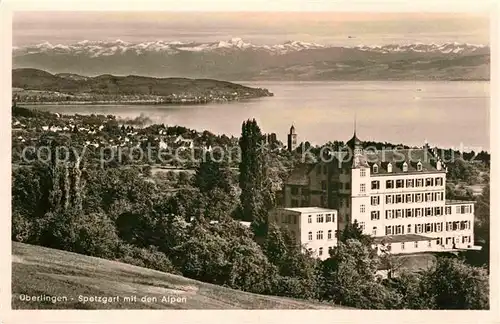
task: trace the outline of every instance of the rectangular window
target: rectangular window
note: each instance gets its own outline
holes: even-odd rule
[[[386,180],[386,188],[389,189],[393,189],[394,187],[394,181],[392,180]]]
[[[414,180],[412,179],[407,179],[406,182],[406,186],[407,188],[411,188],[414,187]]]
[[[407,234],[411,234],[411,228],[412,228],[411,224],[408,224],[407,227]]]
[[[331,240],[332,238],[332,230],[328,230],[328,240]]]
[[[321,230],[319,231],[317,231],[317,240],[322,240],[323,238],[323,231]]]
[[[436,223],[436,232],[442,232],[442,223]]]
[[[416,187],[423,187],[423,179],[416,179]]]
[[[309,232],[308,235],[308,240],[311,241],[313,240],[313,236],[312,232]]]
[[[392,210],[386,210],[386,219],[392,219]]]
[[[327,224],[328,222],[332,222],[332,214],[326,214],[326,220]]]
[[[363,193],[366,191],[366,185],[364,184],[360,184],[360,192]]]
[[[372,181],[371,184],[371,189],[376,190],[380,189],[380,182],[376,180],[374,181]]]
[[[397,194],[396,197],[396,203],[402,203],[402,195],[401,194]]]
[[[431,223],[427,223],[426,225],[425,223],[425,233],[433,232],[432,231],[432,225]]]
[[[365,222],[360,222],[359,224],[362,231],[366,230],[365,229]]]
[[[366,175],[366,171],[363,167],[361,170],[360,168],[360,177],[365,177]]]
[[[404,181],[403,179],[400,179],[396,180],[396,188],[404,188]]]
[[[442,186],[443,184],[443,178],[441,177],[437,177],[439,178],[435,178],[435,185],[438,186]]]
[[[380,216],[380,211],[371,211],[371,218],[372,222],[374,220],[379,220]]]
[[[380,196],[372,196],[371,199],[371,205],[374,206],[379,205],[380,203]]]
[[[402,218],[402,210],[401,209],[397,209],[396,212],[396,218]]]
[[[442,214],[441,212],[441,208],[443,207],[435,207],[434,215],[436,216],[440,216]]]
[[[419,234],[423,232],[423,224],[416,224],[415,227],[415,231],[418,235]]]
[[[323,214],[317,214],[317,223],[322,223],[324,222],[324,218]]]
[[[406,203],[410,203],[414,202],[412,200],[412,195],[410,194],[406,194]]]
[[[418,248],[418,241],[415,241],[414,243],[414,247],[417,248]]]
[[[409,217],[413,217],[412,210],[413,209],[406,209],[406,217],[408,218]]]
[[[386,204],[392,204],[392,195],[386,195]]]
[[[390,226],[386,226],[385,229],[385,235],[392,235],[392,227]]]
[[[461,209],[460,206],[456,206],[456,213],[459,214],[461,213]]]
[[[426,202],[431,201],[432,201],[432,198],[431,193],[426,193],[425,196],[425,200]]]
[[[424,183],[426,183],[426,187],[433,186],[433,178],[426,178],[426,182]]]
[[[360,212],[363,213],[365,212],[365,205],[363,204],[361,205],[360,206]]]
[[[418,217],[422,217],[422,209],[420,208],[416,208],[415,211],[415,216]]]
[[[401,225],[397,225],[395,228],[395,234],[397,235],[402,234],[402,230],[403,226]]]
[[[422,202],[422,194],[418,193],[417,193],[415,197],[416,199],[417,204],[418,202]]]
[[[405,248],[405,243],[403,242],[401,242],[401,250],[404,250]]]
[[[427,207],[426,209],[425,207],[425,216],[433,216],[432,209],[431,207]]]
[[[452,207],[448,206],[446,208],[446,215],[450,215],[451,213],[451,208]]]

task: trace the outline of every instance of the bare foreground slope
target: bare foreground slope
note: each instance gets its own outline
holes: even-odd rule
[[[235,309],[328,309],[339,308],[312,302],[300,301],[286,298],[253,294],[205,283],[179,276],[108,260],[57,250],[14,242],[12,242],[12,309]],[[54,303],[50,301],[22,301],[23,295],[38,296],[66,297],[67,300]],[[118,302],[103,303],[98,301],[88,302],[79,301],[79,296],[86,297],[102,296],[109,297],[119,296]],[[141,297],[157,297],[155,302],[141,302]],[[136,296],[137,301],[125,301],[124,297]],[[180,302],[172,302],[175,298]],[[184,297],[184,301],[179,300]]]

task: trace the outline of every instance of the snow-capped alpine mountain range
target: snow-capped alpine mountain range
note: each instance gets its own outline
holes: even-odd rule
[[[57,44],[53,44],[46,42],[35,45],[14,48],[14,56],[40,53],[63,54],[75,54],[73,55],[85,54],[91,57],[106,56],[128,53],[134,53],[138,55],[149,53],[158,53],[175,54],[183,52],[206,52],[222,50],[260,50],[279,55],[283,55],[291,52],[315,49],[320,49],[338,47],[342,46],[328,45],[298,41],[288,41],[282,44],[270,45],[257,45],[246,42],[240,38],[233,38],[228,41],[224,41],[204,43],[172,41],[156,41],[136,43],[131,43],[120,40],[112,41],[91,41],[87,40],[68,45]],[[472,53],[489,47],[485,45],[481,45],[452,42],[454,43],[434,44],[425,44],[421,43],[398,45],[400,44],[343,46],[348,48],[353,48],[365,51],[373,51],[381,53],[404,52],[441,53],[447,54],[450,53]]]
[[[133,43],[120,40],[112,41],[82,41],[69,45],[47,43],[13,48],[13,68],[36,68],[55,73],[73,73],[90,76],[102,74],[125,75],[142,75],[160,77],[212,78],[231,81],[250,80],[489,80],[490,49],[488,45],[480,45],[452,42],[441,44],[402,44],[339,46],[297,41],[289,41],[281,44],[271,45],[252,44],[240,38],[234,38],[226,41],[206,42],[157,41]]]

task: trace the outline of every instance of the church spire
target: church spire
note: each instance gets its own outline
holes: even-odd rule
[[[354,112],[354,137],[356,137],[356,128],[357,124],[356,126],[357,122],[356,117],[356,112]]]

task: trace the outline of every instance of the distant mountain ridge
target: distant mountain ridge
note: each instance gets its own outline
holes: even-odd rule
[[[198,42],[162,41],[134,43],[126,42],[121,40],[111,41],[81,41],[71,45],[53,44],[46,42],[29,46],[14,49],[14,56],[47,52],[55,54],[87,54],[95,57],[119,54],[123,54],[127,52],[133,52],[138,55],[150,52],[156,53],[161,52],[168,54],[176,54],[182,52],[207,52],[227,49],[250,50],[258,50],[267,51],[279,55],[283,55],[291,52],[314,49],[331,48],[340,46],[328,45],[298,41],[288,41],[282,44],[268,45],[258,45],[246,42],[239,38],[232,38],[231,40],[225,41],[202,43]],[[381,46],[377,45],[368,45],[342,46],[346,48],[353,48],[368,51],[374,51],[382,53],[399,52],[407,52],[472,53],[486,48],[490,48],[486,45],[481,45],[452,42],[454,43],[434,44],[424,44],[420,43],[399,45],[401,44],[390,44]]]
[[[13,67],[18,68],[29,67],[43,69],[55,73],[75,73],[83,75],[93,75],[106,73],[123,75],[136,74],[163,77],[173,77],[211,78],[230,80],[431,80],[489,80],[490,49],[488,45],[451,42],[442,44],[392,44],[376,46],[359,45],[349,47],[294,41],[273,45],[258,45],[246,42],[240,38],[234,38],[228,41],[210,42],[203,43],[197,42],[163,41],[132,43],[121,41],[83,41],[68,45],[42,43],[13,49]]]

